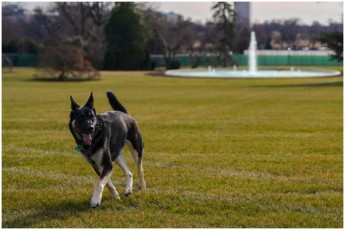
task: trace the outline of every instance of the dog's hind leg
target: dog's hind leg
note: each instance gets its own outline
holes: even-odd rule
[[[146,183],[144,179],[144,174],[142,164],[142,157],[138,157],[143,155],[141,153],[139,156],[138,152],[133,146],[130,141],[126,141],[126,143],[129,148],[131,152],[132,158],[134,159],[135,163],[137,166],[138,173],[139,185],[139,189],[145,189],[146,187]]]
[[[128,167],[126,163],[125,159],[123,155],[123,151],[121,151],[121,152],[115,161],[120,167],[123,171],[126,177],[126,185],[125,196],[129,196],[132,192],[133,180],[133,176]]]

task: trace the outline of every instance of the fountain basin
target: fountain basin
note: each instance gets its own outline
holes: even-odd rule
[[[295,78],[318,77],[325,77],[338,76],[342,72],[333,70],[309,69],[299,69],[295,70],[295,68],[291,66],[289,70],[279,69],[266,69],[258,70],[257,65],[257,57],[256,53],[257,47],[257,43],[255,34],[252,30],[250,39],[249,50],[248,69],[237,69],[237,66],[234,65],[232,69],[220,68],[215,69],[210,66],[206,69],[189,69],[169,70],[165,72],[165,75],[172,76],[189,77],[212,78]]]
[[[165,72],[165,75],[172,76],[187,77],[210,78],[294,78],[317,77],[325,77],[338,76],[342,72],[334,70],[310,69],[299,69],[295,70],[287,69],[286,70],[282,69],[266,69],[254,71],[247,70],[245,69],[241,70],[241,69],[236,70],[223,68],[212,69],[187,69],[169,70]]]

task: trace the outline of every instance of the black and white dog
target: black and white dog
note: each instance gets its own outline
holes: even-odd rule
[[[95,187],[90,204],[92,208],[100,205],[102,197],[102,193],[105,186],[110,190],[113,198],[120,199],[119,195],[110,178],[113,170],[112,161],[116,162],[124,172],[126,177],[126,185],[125,196],[131,195],[133,181],[132,174],[128,168],[123,155],[123,149],[126,144],[131,151],[133,159],[137,165],[139,181],[139,189],[144,189],[146,185],[144,178],[142,164],[143,147],[144,143],[136,120],[130,116],[125,107],[120,103],[112,92],[108,90],[107,95],[110,104],[114,111],[111,111],[96,115],[92,93],[84,106],[80,107],[71,96],[71,108],[69,128],[77,144],[76,150],[80,151],[84,157],[91,165],[100,178]]]

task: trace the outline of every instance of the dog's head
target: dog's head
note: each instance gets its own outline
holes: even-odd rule
[[[70,97],[71,101],[71,111],[70,115],[71,123],[72,128],[78,138],[83,141],[84,145],[91,145],[93,136],[93,133],[95,130],[97,122],[96,113],[94,106],[93,97],[93,96],[92,92],[86,104],[82,107],[81,107],[76,103],[72,97],[73,96]]]

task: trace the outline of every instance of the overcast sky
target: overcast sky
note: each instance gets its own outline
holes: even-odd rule
[[[266,20],[279,19],[300,18],[304,24],[310,24],[314,21],[318,21],[323,24],[328,24],[329,20],[341,23],[343,15],[343,5],[342,1],[334,2],[284,2],[280,1],[270,2],[260,2],[256,1],[252,3],[252,22],[263,22]],[[190,18],[193,20],[199,20],[204,22],[208,19],[212,19],[212,13],[210,9],[212,2],[169,2],[161,3],[163,2],[154,4],[161,10],[165,12],[171,11],[182,14],[186,18]]]
[[[251,22],[263,22],[266,20],[279,19],[300,18],[303,24],[310,24],[314,21],[318,21],[322,24],[328,24],[330,20],[336,22],[341,22],[343,17],[343,2],[338,0],[339,1],[327,2],[318,2],[314,1],[304,2],[295,1],[289,2],[284,1],[264,2],[254,1],[251,8],[252,15]],[[212,13],[210,9],[212,5],[212,2],[200,2],[194,1],[192,2],[182,1],[176,2],[161,1],[159,2],[151,2],[155,9],[165,12],[174,12],[182,15],[185,19],[190,18],[194,21],[201,21],[202,23],[212,19]],[[25,5],[32,8],[41,5],[46,6],[45,2],[34,2],[36,3],[26,1]]]

